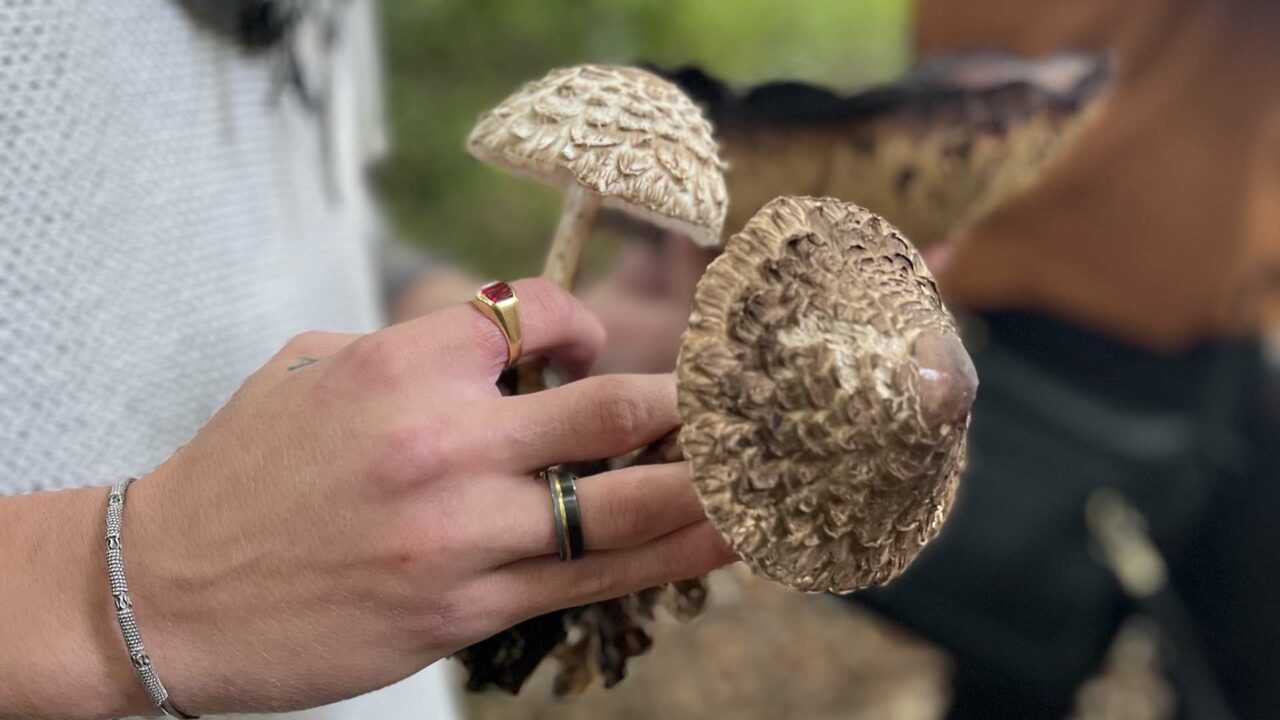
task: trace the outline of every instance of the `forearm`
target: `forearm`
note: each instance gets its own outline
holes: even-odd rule
[[[94,488],[0,498],[0,718],[32,717],[51,718],[90,718],[148,714],[153,710],[129,662],[108,590],[103,536],[107,489]]]

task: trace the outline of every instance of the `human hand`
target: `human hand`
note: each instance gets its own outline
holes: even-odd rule
[[[453,652],[531,616],[705,573],[733,558],[704,517],[684,463],[633,467],[583,479],[578,484],[588,552],[581,561],[558,561],[548,489],[534,475],[546,465],[618,455],[657,439],[679,424],[671,376],[596,376],[529,396],[501,397],[493,384],[506,359],[506,343],[493,324],[465,304],[363,336],[311,333],[298,336],[256,374],[189,444],[130,489],[124,523],[124,547],[135,611],[154,665],[180,707],[193,713],[296,709],[332,702],[390,684]],[[585,374],[603,344],[604,331],[578,301],[542,280],[517,282],[526,356],[546,355],[572,378]],[[128,691],[131,710],[149,709],[136,679]],[[113,661],[128,664],[121,647]]]

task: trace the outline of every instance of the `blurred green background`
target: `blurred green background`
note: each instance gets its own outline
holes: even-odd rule
[[[402,238],[430,248],[482,274],[535,275],[559,212],[560,193],[472,161],[464,151],[465,139],[478,114],[496,104],[521,83],[538,78],[550,68],[587,62],[626,63],[648,62],[666,68],[692,63],[733,84],[748,84],[777,79],[799,79],[845,89],[889,79],[904,71],[910,3],[905,0],[804,1],[750,0],[553,0],[500,2],[496,0],[387,0],[380,5],[386,46],[392,154],[376,173],[385,203]]]

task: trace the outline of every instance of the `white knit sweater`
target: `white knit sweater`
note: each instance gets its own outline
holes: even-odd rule
[[[194,22],[175,0],[0,0],[0,494],[102,484],[148,471],[191,437],[239,385],[292,335],[303,330],[369,331],[379,324],[372,252],[379,224],[362,179],[367,160],[383,145],[370,9],[361,3],[337,4],[337,41],[331,52],[314,52],[319,33],[302,31],[294,44],[308,78],[328,98],[325,111],[306,110],[297,93],[280,87],[280,53],[250,54]],[[309,718],[449,718],[452,714],[440,668],[354,701],[298,715]]]

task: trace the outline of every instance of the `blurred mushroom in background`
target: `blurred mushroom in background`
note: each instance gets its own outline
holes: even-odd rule
[[[771,82],[739,90],[692,66],[664,73],[707,110],[727,162],[730,205],[727,227],[737,228],[763,204],[778,195],[799,194],[834,197],[856,203],[885,217],[922,249],[971,224],[1035,182],[1097,112],[1110,68],[1105,56],[1064,55],[1031,63],[1000,53],[968,53],[927,64],[899,81],[842,95],[830,89],[801,82]]]

